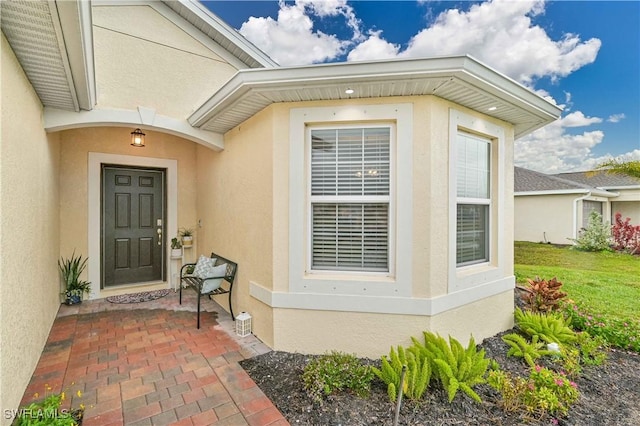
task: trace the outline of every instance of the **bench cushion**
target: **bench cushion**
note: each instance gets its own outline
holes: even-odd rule
[[[225,263],[212,268],[212,274],[207,276],[218,277],[220,278],[204,279],[203,281],[201,293],[204,294],[208,293],[220,287],[221,283],[226,272],[227,264]]]
[[[195,266],[193,271],[193,275],[200,278],[203,278],[219,276],[220,274],[216,274],[214,273],[216,258],[208,257],[201,255],[198,260]],[[224,275],[223,271],[222,275]]]

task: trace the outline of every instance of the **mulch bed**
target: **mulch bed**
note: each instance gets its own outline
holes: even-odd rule
[[[399,421],[400,425],[517,425],[525,424],[544,425],[554,424],[565,425],[640,425],[640,354],[611,349],[607,363],[598,367],[585,367],[581,376],[575,380],[581,393],[580,399],[571,407],[568,417],[555,419],[551,416],[541,419],[529,418],[522,413],[507,413],[499,406],[499,394],[485,384],[474,387],[483,401],[480,405],[459,392],[452,403],[448,403],[446,393],[438,387],[430,387],[420,402],[403,401]],[[395,407],[388,399],[385,386],[379,380],[374,379],[371,395],[366,399],[345,393],[328,397],[322,404],[315,403],[305,394],[301,377],[304,367],[313,356],[275,351],[240,362],[242,366],[292,425],[392,425]],[[480,346],[486,350],[487,356],[496,360],[503,370],[525,374],[527,368],[520,358],[506,357],[508,346],[501,340],[501,336],[514,330],[510,330],[484,340]],[[378,364],[378,360],[367,361]]]

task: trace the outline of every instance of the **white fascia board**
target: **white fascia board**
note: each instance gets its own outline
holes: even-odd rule
[[[541,117],[547,117],[555,119],[559,118],[562,112],[562,108],[548,101],[526,87],[509,77],[484,64],[471,56],[467,56],[464,67],[464,74],[472,77],[474,81],[481,83],[480,88],[484,91],[495,95],[502,99],[511,97],[514,101],[514,104],[528,110],[533,111],[538,110]]]
[[[609,197],[614,197],[618,195],[618,194],[613,193],[605,191],[582,189],[566,189],[564,190],[552,190],[530,191],[525,191],[515,192],[513,196],[530,196],[553,195],[559,195],[582,194],[591,194],[595,196]]]
[[[179,0],[183,5],[193,13],[208,24],[233,44],[239,47],[257,62],[263,66],[268,68],[279,66],[276,62],[250,42],[235,30],[227,25],[224,21],[221,20],[197,0]]]
[[[44,107],[44,127],[46,132],[53,132],[77,128],[105,126],[110,127],[137,127],[174,135],[197,143],[213,150],[219,151],[224,149],[223,135],[194,128],[186,120],[178,120],[165,116],[155,114],[155,111],[141,107],[137,110],[101,109],[96,109],[89,111],[73,112],[54,108]]]
[[[69,57],[65,43],[65,34],[63,30],[61,18],[58,11],[57,3],[53,0],[48,0],[48,4],[52,23],[56,37],[60,53],[60,57],[64,71],[64,76],[67,82],[75,111],[80,111],[77,91],[74,82]],[[70,38],[73,31],[68,30],[69,36]]]
[[[640,189],[640,185],[632,185],[628,186],[606,186],[598,187],[599,189],[606,190],[631,190]]]
[[[347,85],[354,82],[391,80],[396,81],[424,78],[453,77],[474,85],[508,103],[519,106],[540,119],[541,124],[532,125],[533,129],[554,121],[560,116],[561,109],[510,79],[492,70],[468,56],[435,58],[323,64],[298,67],[282,67],[278,68],[241,70],[226,83],[208,100],[189,117],[189,122],[196,127],[202,126],[213,117],[225,109],[233,105],[250,91],[288,89],[299,89],[330,85]]]
[[[59,1],[55,2],[66,47],[66,53],[73,81],[79,108],[85,110],[92,110],[96,103],[96,85],[93,43],[93,34],[91,8],[91,3],[83,1]]]

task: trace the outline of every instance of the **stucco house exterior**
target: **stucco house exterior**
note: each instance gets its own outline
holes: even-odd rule
[[[587,226],[589,214],[593,211],[600,213],[605,221],[613,224],[616,213],[621,213],[623,220],[629,216],[632,224],[640,224],[640,179],[629,176],[598,171],[578,172],[549,175],[522,168],[515,167],[514,193],[515,197],[515,240],[552,243],[557,244],[571,244],[571,239],[575,239],[581,229]]]
[[[1,73],[2,121],[0,154],[0,407],[16,407],[39,356],[60,305],[57,260],[75,251],[89,257],[87,279],[93,283],[90,298],[160,288],[175,288],[176,261],[170,260],[168,242],[181,226],[196,228],[194,247],[185,251],[185,262],[214,251],[239,263],[234,290],[234,309],[252,314],[254,333],[273,349],[317,353],[335,349],[376,357],[424,330],[479,340],[512,326],[513,278],[513,140],[557,119],[561,110],[521,85],[468,56],[282,68],[195,0],[159,2],[1,1],[2,24]],[[130,146],[130,135],[137,127],[146,134],[146,147]],[[134,226],[150,234],[132,234]],[[224,298],[219,299],[222,309],[229,309]]]

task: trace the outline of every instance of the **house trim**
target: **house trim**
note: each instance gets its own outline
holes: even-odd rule
[[[384,105],[372,105],[296,108],[290,110],[289,153],[289,290],[292,293],[410,297],[412,289],[412,190],[413,104],[388,104]],[[395,255],[390,255],[390,261],[395,258],[396,266],[389,269],[395,270],[394,276],[384,276],[362,273],[345,273],[337,272],[330,274],[305,273],[308,240],[307,232],[299,232],[303,229],[307,230],[308,206],[306,160],[307,141],[306,140],[307,126],[316,123],[345,125],[355,123],[366,126],[367,123],[379,124],[385,122],[395,124],[396,133],[395,138],[395,161],[404,167],[395,167],[394,188],[391,192],[395,195],[395,230],[389,229],[395,241]]]
[[[506,162],[506,137],[504,128],[498,125],[452,108],[449,111],[449,253],[448,293],[454,293],[493,282],[501,282],[505,275],[504,266],[506,262],[506,250],[504,242],[504,227],[499,225],[506,219],[505,204],[506,189],[505,184]],[[458,131],[469,132],[491,141],[491,167],[490,184],[491,192],[489,208],[489,261],[466,266],[458,266],[456,258],[457,222],[456,218],[458,201],[457,192],[457,162],[456,153]]]
[[[44,127],[46,132],[54,132],[77,128],[102,126],[111,127],[138,127],[142,129],[154,130],[183,138],[217,151],[224,149],[223,135],[199,129],[193,128],[187,121],[156,114],[154,109],[139,106],[136,110],[112,109],[95,109],[91,111],[74,112],[48,107],[44,107]]]
[[[604,191],[593,190],[583,189],[567,189],[563,190],[552,190],[530,191],[525,191],[515,192],[513,196],[526,196],[549,195],[558,195],[581,194],[591,194],[595,196],[610,197],[615,197],[620,194]]]
[[[432,298],[421,298],[397,296],[389,296],[385,297],[370,295],[348,294],[303,293],[281,292],[272,291],[255,282],[249,281],[249,293],[252,297],[273,308],[317,310],[349,312],[372,313],[427,316],[433,316],[449,310],[464,306],[482,299],[497,295],[514,289],[515,276],[508,276],[497,280],[445,295]]]
[[[101,251],[100,244],[101,222],[101,164],[112,164],[166,169],[167,193],[167,213],[165,230],[179,229],[177,223],[178,201],[178,187],[177,160],[102,153],[88,152],[88,192],[87,196],[88,202],[88,281],[92,282],[90,299],[101,298],[100,284],[101,280]],[[165,252],[165,259],[170,259],[170,245],[166,243]],[[165,281],[169,286],[171,281],[168,273]],[[169,270],[167,263],[167,271]]]

